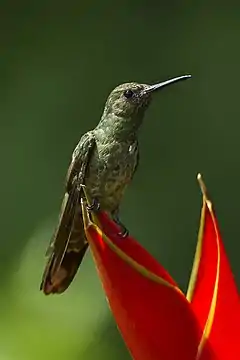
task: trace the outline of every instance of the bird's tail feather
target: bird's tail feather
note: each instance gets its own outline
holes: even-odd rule
[[[66,195],[63,204],[59,224],[50,247],[50,252],[43,276],[40,288],[46,295],[53,293],[62,293],[68,288],[77,272],[87,249],[88,245],[85,235],[82,215],[77,192],[75,197]]]

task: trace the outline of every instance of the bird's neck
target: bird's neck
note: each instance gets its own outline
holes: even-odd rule
[[[137,136],[137,132],[138,128],[137,124],[134,120],[134,119],[122,117],[111,113],[112,114],[103,115],[97,127],[96,128],[97,131],[103,134],[104,138],[108,139],[107,138],[119,141],[121,141],[129,139],[135,139]]]

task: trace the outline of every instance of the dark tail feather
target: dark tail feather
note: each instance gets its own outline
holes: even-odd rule
[[[78,205],[78,201],[75,201],[75,206],[70,206],[72,202],[67,201],[62,214],[60,223],[58,227],[50,247],[50,254],[44,272],[40,289],[47,295],[53,293],[62,293],[68,288],[77,272],[82,261],[88,246],[84,231],[83,219],[82,218],[81,209]]]
[[[80,251],[73,250],[73,251],[66,252],[61,264],[61,265],[56,273],[52,275],[51,270],[54,263],[54,253],[50,260],[48,268],[46,270],[46,274],[40,288],[46,295],[57,293],[59,294],[64,292],[68,288],[77,272],[80,265],[82,261],[86,251],[88,247],[88,243],[85,243]]]

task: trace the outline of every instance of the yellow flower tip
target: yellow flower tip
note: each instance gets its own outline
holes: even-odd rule
[[[86,201],[82,196],[81,198],[81,205],[83,220],[85,232],[86,232],[86,231],[89,227],[90,226],[92,225],[92,222],[90,218],[89,213],[87,210],[86,205]]]
[[[211,213],[213,211],[212,208],[212,204],[210,200],[209,199],[207,189],[202,177],[203,176],[199,173],[198,172],[197,178],[203,197],[204,201],[207,205]]]
[[[83,191],[84,195],[85,198],[88,206],[91,204],[91,198],[89,194],[85,185],[83,184],[81,184],[81,187]]]
[[[101,227],[99,223],[98,217],[96,213],[93,210],[90,217],[89,210],[88,212],[87,207],[92,205],[92,200],[91,196],[90,196],[86,186],[83,184],[81,184],[81,188],[84,196],[81,197],[81,205],[84,223],[85,230],[85,232],[88,227],[94,225],[92,224],[97,224]]]
[[[204,182],[201,174],[199,173],[198,172],[197,178],[201,191],[204,197],[207,198],[207,191],[206,186]]]

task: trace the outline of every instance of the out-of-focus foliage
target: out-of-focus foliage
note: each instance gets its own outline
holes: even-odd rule
[[[240,110],[239,106],[240,54],[238,43],[240,34],[238,6],[230,2],[222,5],[211,0],[193,4],[182,1],[169,2],[136,0],[114,3],[108,0],[75,3],[70,0],[62,6],[58,1],[36,2],[24,1],[18,2],[2,1],[0,15],[1,32],[0,83],[1,94],[0,101],[1,220],[0,266],[1,272],[1,313],[0,332],[1,340],[0,357],[8,360],[57,359],[130,359],[109,313],[91,258],[88,254],[78,275],[70,289],[62,296],[44,297],[38,290],[44,263],[44,253],[54,228],[61,200],[65,175],[72,151],[82,133],[95,126],[100,117],[105,99],[113,87],[122,82],[133,80],[150,83],[186,73],[194,75],[192,80],[169,88],[156,95],[140,133],[141,163],[134,182],[125,196],[121,218],[133,234],[166,266],[182,287],[186,288],[195,246],[199,212],[199,191],[194,177],[199,170],[204,174],[216,206],[221,229],[234,270],[238,275],[240,174],[239,157]],[[156,243],[147,243],[147,239],[155,239],[156,228],[160,237]]]

